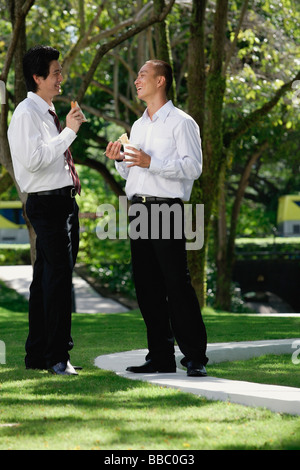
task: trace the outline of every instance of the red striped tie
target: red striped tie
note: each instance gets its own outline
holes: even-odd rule
[[[81,191],[81,186],[79,178],[77,172],[75,168],[74,162],[69,147],[65,152],[64,154],[70,170],[76,192],[80,195]],[[56,113],[49,109],[49,113],[53,116],[55,124],[59,132],[59,134],[62,130],[59,120],[56,114]]]

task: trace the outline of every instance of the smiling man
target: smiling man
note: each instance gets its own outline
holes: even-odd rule
[[[202,169],[202,157],[200,133],[198,125],[190,116],[174,106],[166,97],[173,80],[171,66],[160,60],[149,60],[142,66],[135,81],[138,98],[146,102],[147,108],[142,117],[133,124],[130,136],[130,142],[138,146],[139,150],[129,147],[130,152],[121,153],[120,142],[109,142],[106,151],[107,157],[116,161],[116,167],[122,177],[126,179],[126,195],[131,202],[130,213],[131,225],[136,224],[139,215],[146,206],[148,234],[131,237],[131,249],[133,273],[138,303],[147,328],[148,352],[145,364],[127,367],[128,371],[135,373],[176,372],[176,365],[174,354],[174,337],[184,357],[181,362],[187,369],[187,376],[206,376],[206,352],[207,342],[206,331],[197,297],[192,286],[188,269],[184,231],[184,218],[183,201],[189,200],[194,180],[200,176]],[[165,213],[173,215],[166,220]]]
[[[27,369],[47,369],[54,374],[65,375],[78,375],[75,369],[70,362],[69,350],[74,346],[71,336],[72,290],[72,273],[78,251],[79,237],[78,207],[74,196],[80,192],[80,184],[69,147],[76,137],[82,122],[82,114],[78,108],[72,109],[66,117],[66,127],[62,130],[59,123],[52,100],[61,93],[62,71],[59,61],[59,53],[56,49],[46,46],[36,46],[26,53],[23,60],[23,69],[28,92],[27,98],[18,105],[12,117],[8,132],[8,136],[15,176],[21,191],[28,194],[26,212],[36,234],[36,258],[30,290],[29,309],[29,332],[26,344],[25,364]]]

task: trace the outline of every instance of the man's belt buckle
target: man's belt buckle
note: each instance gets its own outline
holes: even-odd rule
[[[76,189],[75,188],[71,188],[70,193],[71,198],[75,198],[76,196]]]

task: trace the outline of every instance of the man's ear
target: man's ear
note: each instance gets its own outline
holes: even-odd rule
[[[41,80],[41,77],[35,74],[33,74],[33,78],[36,84],[39,85]]]
[[[158,87],[164,86],[166,82],[166,80],[164,76],[158,76],[157,79],[158,77],[157,83]]]

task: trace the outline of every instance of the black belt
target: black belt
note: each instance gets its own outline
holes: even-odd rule
[[[181,199],[179,198],[172,198],[148,196],[144,196],[134,195],[131,202],[135,203],[138,202],[146,203],[147,202],[181,202]]]
[[[27,194],[30,196],[53,196],[57,195],[64,196],[68,197],[75,198],[75,197],[77,193],[74,187],[70,186],[66,187],[52,190],[42,191]]]

